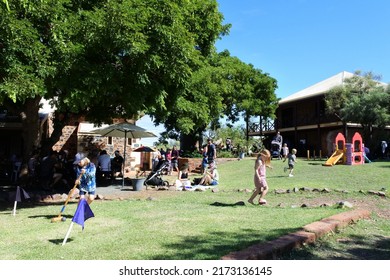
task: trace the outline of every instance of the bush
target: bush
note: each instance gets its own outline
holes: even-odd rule
[[[196,151],[188,152],[188,151],[181,153],[181,155],[179,156],[186,158],[202,158],[202,154],[198,151],[194,150]]]
[[[231,151],[221,150],[217,152],[217,157],[222,158],[230,158],[235,157],[233,153]]]

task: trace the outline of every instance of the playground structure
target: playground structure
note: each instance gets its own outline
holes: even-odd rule
[[[332,166],[336,164],[359,165],[364,164],[365,160],[364,150],[364,146],[361,135],[357,131],[352,138],[352,143],[346,143],[345,136],[341,133],[337,133],[335,140],[335,150],[334,152],[323,165],[326,166]]]

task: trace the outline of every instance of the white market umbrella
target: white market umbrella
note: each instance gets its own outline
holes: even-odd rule
[[[121,122],[104,127],[100,128],[90,131],[92,133],[101,135],[103,137],[115,137],[124,138],[124,163],[122,167],[122,173],[123,177],[122,182],[122,189],[124,186],[124,167],[126,160],[126,152],[127,138],[138,138],[157,137],[156,135],[137,125],[126,122]]]

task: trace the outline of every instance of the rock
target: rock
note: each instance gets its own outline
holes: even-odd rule
[[[278,189],[274,191],[276,195],[277,194],[283,194],[287,193],[287,191],[282,189]]]
[[[50,195],[45,195],[41,197],[41,201],[46,202],[52,202],[53,200],[52,196]]]
[[[307,187],[303,187],[299,189],[302,191],[311,192],[312,190],[312,189]]]
[[[346,201],[340,201],[342,202],[338,202],[338,208],[353,208],[353,206],[350,202]]]
[[[304,204],[301,205],[301,208],[307,208],[308,206],[308,205],[304,203]]]
[[[330,207],[331,205],[327,203],[324,203],[319,206],[321,207]]]
[[[214,193],[220,192],[219,191],[219,189],[217,188],[212,188],[211,192],[212,191]]]
[[[299,188],[295,187],[293,188],[293,192],[297,193],[298,191],[299,193]]]
[[[380,192],[379,190],[378,195],[381,196],[385,197],[386,195],[386,193],[381,191]]]
[[[72,198],[78,197],[80,192],[81,191],[77,188],[73,190],[72,194]]]
[[[52,200],[56,201],[60,201],[63,200],[63,199],[62,195],[61,195],[57,193],[58,194],[53,194],[52,196]]]
[[[369,190],[368,192],[369,194],[378,195],[378,192],[377,191]]]
[[[330,193],[331,192],[329,188],[325,188],[321,191],[324,193]]]

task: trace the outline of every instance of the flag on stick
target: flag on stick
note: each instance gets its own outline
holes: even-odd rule
[[[85,199],[81,199],[79,202],[78,206],[74,215],[71,223],[65,237],[63,241],[62,246],[65,245],[66,242],[69,236],[72,229],[74,223],[76,223],[82,226],[82,229],[84,229],[84,224],[86,220],[92,217],[94,217],[94,215],[88,203]]]
[[[94,215],[88,203],[85,199],[81,199],[75,213],[73,219],[72,217],[72,222],[74,222],[82,226],[82,229],[84,229],[84,222],[88,219],[92,217],[94,217]]]
[[[19,186],[18,185],[15,193],[14,204],[13,213],[14,217],[16,214],[16,210],[17,202],[21,202],[22,200],[29,199],[30,197],[26,191],[22,188]]]

